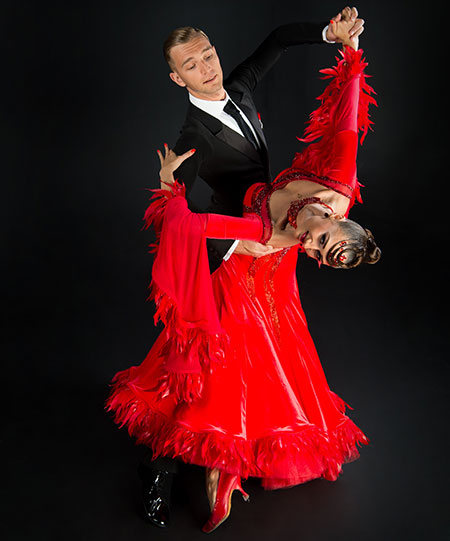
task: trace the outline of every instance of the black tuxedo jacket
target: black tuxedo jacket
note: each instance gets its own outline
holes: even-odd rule
[[[196,153],[185,161],[175,173],[175,177],[180,181],[184,182],[189,205],[192,210],[199,211],[189,198],[189,193],[197,177],[201,177],[213,190],[211,205],[205,211],[238,216],[242,215],[242,203],[244,195],[249,186],[257,182],[271,182],[270,164],[267,144],[252,96],[258,83],[289,46],[307,43],[323,43],[322,32],[327,23],[294,23],[281,26],[274,30],[262,43],[250,57],[236,67],[224,81],[224,87],[230,96],[246,115],[258,136],[261,147],[258,151],[243,137],[223,124],[218,120],[190,103],[181,134],[175,145],[174,150],[176,154],[181,154],[192,148],[196,148]],[[211,262],[215,259],[218,264],[234,241],[208,240],[208,250]]]

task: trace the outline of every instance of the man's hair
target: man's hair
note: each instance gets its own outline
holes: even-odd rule
[[[208,36],[202,30],[195,27],[187,26],[183,27],[180,27],[173,30],[166,39],[163,45],[163,51],[164,57],[171,69],[175,68],[172,60],[170,54],[171,49],[177,45],[184,44],[197,37],[201,36],[205,37],[209,41],[210,41]]]

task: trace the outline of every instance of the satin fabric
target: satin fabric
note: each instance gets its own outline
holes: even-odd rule
[[[225,353],[226,364],[214,368],[205,380],[201,398],[192,404],[178,403],[172,395],[160,400],[156,392],[151,390],[163,370],[164,356],[160,354],[166,341],[162,334],[142,364],[119,373],[116,381],[122,383],[121,402],[130,415],[124,421],[137,442],[151,446],[155,458],[160,455],[177,457],[187,462],[221,469],[245,477],[251,476],[262,477],[262,485],[268,489],[290,486],[320,477],[334,481],[340,473],[342,464],[358,458],[357,443],[368,443],[368,439],[344,413],[346,405],[329,387],[314,346],[300,302],[296,282],[295,269],[298,251],[294,248],[257,259],[234,254],[213,274],[213,287],[222,326],[227,330],[230,341]]]

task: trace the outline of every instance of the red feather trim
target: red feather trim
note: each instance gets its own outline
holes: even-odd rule
[[[356,51],[346,46],[343,51],[339,50],[342,59],[336,57],[337,65],[333,67],[320,70],[324,75],[323,79],[332,79],[323,92],[317,99],[321,102],[319,107],[311,113],[303,138],[296,137],[302,142],[309,143],[321,137],[318,142],[309,145],[301,152],[296,154],[292,165],[297,169],[304,169],[313,173],[318,176],[325,175],[332,165],[333,157],[329,150],[332,146],[332,140],[335,135],[331,112],[333,107],[336,103],[336,94],[340,92],[343,86],[353,75],[361,75],[357,125],[358,132],[362,132],[360,143],[361,145],[373,123],[369,114],[369,105],[378,105],[372,94],[376,94],[374,90],[365,80],[370,76],[363,73],[368,63],[362,58],[363,52],[362,48]],[[352,205],[355,198],[362,203],[359,187],[363,185],[358,182],[351,203]]]
[[[175,180],[173,184],[164,183],[168,186],[168,189],[161,188],[159,189],[146,189],[154,194],[151,198],[152,202],[145,211],[143,219],[145,223],[142,229],[147,229],[152,225],[156,235],[156,243],[151,245],[150,253],[156,253],[159,243],[159,239],[163,224],[167,202],[174,197],[179,196],[185,197],[185,185]]]
[[[161,351],[161,356],[168,356],[175,353],[186,358],[194,358],[196,363],[188,363],[189,367],[197,363],[199,372],[168,372],[160,377],[152,391],[158,392],[159,400],[171,394],[179,402],[183,401],[189,403],[200,398],[203,386],[203,370],[211,370],[211,362],[223,363],[225,358],[224,349],[228,343],[228,337],[224,334],[211,334],[189,322],[185,321],[180,315],[176,304],[171,297],[159,288],[153,279],[149,286],[150,293],[147,299],[155,301],[156,309],[154,317],[155,326],[159,320],[164,324],[167,342]],[[168,201],[177,196],[185,197],[185,185],[176,181],[169,185],[169,189],[148,189],[153,192],[152,201],[144,213],[145,229],[152,225],[156,233],[156,242],[150,246],[153,253],[157,256],[161,231],[163,226],[165,213]]]
[[[275,489],[303,483],[320,477],[332,481],[336,480],[342,470],[342,464],[356,460],[359,456],[358,445],[367,445],[369,441],[362,431],[347,417],[335,430],[327,432],[314,425],[299,427],[298,431],[288,432],[283,430],[256,440],[249,440],[217,430],[198,432],[191,431],[184,425],[166,417],[150,409],[145,401],[135,394],[129,380],[129,369],[117,373],[113,380],[113,389],[106,403],[106,410],[114,412],[114,421],[122,427],[126,425],[130,436],[136,437],[136,444],[144,444],[152,449],[154,459],[161,455],[183,460],[184,462],[212,468],[217,467],[227,472],[245,478],[249,476],[262,477],[262,484],[265,489]],[[346,404],[336,394],[338,404]]]
[[[170,396],[176,400],[176,402],[181,402],[183,401],[189,404],[200,398],[203,388],[203,373],[168,373],[162,375],[158,380],[155,386],[146,390],[153,392],[158,392],[158,400],[161,400]]]

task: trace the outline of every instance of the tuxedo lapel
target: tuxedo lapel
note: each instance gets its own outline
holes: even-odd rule
[[[248,97],[241,92],[227,87],[227,91],[235,103],[240,107],[251,123],[261,143],[261,156],[266,173],[267,179],[271,178],[269,154],[267,143],[258,115],[257,111],[252,100],[248,99]]]
[[[261,158],[258,152],[248,140],[227,126],[211,115],[203,111],[191,103],[189,104],[188,116],[192,116],[201,122],[219,139],[256,162],[261,164]]]
[[[217,137],[238,151],[241,152],[253,160],[257,162],[261,162],[260,156],[258,152],[254,147],[247,139],[236,132],[224,124],[222,130],[217,133],[216,136]]]
[[[187,117],[185,125],[189,125],[189,117],[193,118],[199,121],[207,127],[209,131],[211,131],[213,135],[216,135],[222,130],[223,126],[222,122],[221,122],[213,116],[205,112],[190,102],[189,104]]]
[[[263,147],[264,147],[266,152],[268,152],[267,144],[264,133],[261,126],[259,119],[253,108],[248,107],[245,103],[241,103],[237,102],[239,106],[245,114],[251,123],[255,131],[258,135],[259,139],[262,143]]]
[[[252,125],[259,138],[262,143],[266,153],[268,153],[267,141],[266,141],[264,133],[255,108],[251,106],[245,102],[243,93],[230,89],[226,89],[230,96],[242,110]]]

